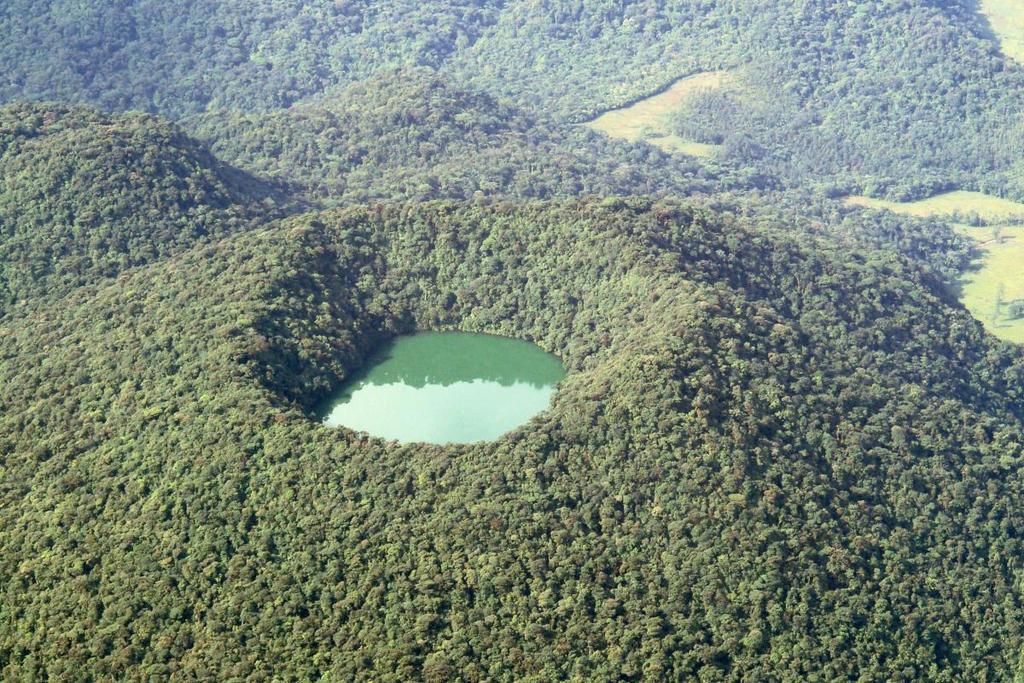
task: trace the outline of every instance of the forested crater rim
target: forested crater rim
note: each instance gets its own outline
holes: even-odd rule
[[[649,202],[622,200],[615,202],[573,202],[483,206],[446,202],[423,205],[359,206],[301,215],[282,221],[258,238],[261,251],[278,244],[280,255],[270,263],[246,261],[243,268],[278,272],[255,294],[261,313],[238,331],[240,361],[269,394],[275,408],[315,423],[318,408],[351,379],[386,340],[424,330],[485,334],[529,342],[555,356],[566,373],[556,400],[540,419],[551,426],[566,417],[569,404],[593,402],[597,385],[614,381],[607,364],[617,365],[618,351],[627,346],[635,352],[663,346],[665,330],[675,328],[691,308],[674,305],[694,298],[693,286],[677,273],[666,271],[666,221],[689,225],[693,214],[682,209],[653,211]],[[571,258],[557,257],[550,244],[571,242],[578,245]],[[622,231],[623,220],[634,224],[634,229]]]

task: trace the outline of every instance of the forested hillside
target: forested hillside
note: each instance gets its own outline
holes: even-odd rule
[[[274,201],[263,184],[223,165],[176,127],[148,115],[107,115],[82,107],[14,105],[0,108],[0,314],[20,300],[44,295],[57,296],[76,286],[114,275],[123,270],[178,252],[204,238],[223,236],[243,227],[257,213],[251,205],[263,199]]]
[[[975,0],[770,0],[763,2],[688,0],[260,0],[251,2],[14,0],[0,3],[0,501],[0,680],[433,681],[993,681],[1024,677],[1024,350],[994,338],[958,300],[978,259],[1020,233],[990,222],[991,238],[965,226],[964,196],[986,207],[1024,199],[1024,67],[1008,58]],[[317,411],[391,338],[421,330],[460,330],[524,339],[559,357],[566,371],[549,408],[498,439],[464,444],[401,443],[322,424]],[[937,200],[948,219],[873,210],[955,189]],[[996,316],[1024,310],[1001,280],[993,283]],[[1017,277],[1012,258],[998,264],[1002,278]]]
[[[482,680],[997,679],[1011,675],[1022,641],[1021,625],[1024,357],[997,344],[914,261],[681,205],[634,200],[492,207],[443,204],[358,208],[302,216],[205,247],[72,295],[66,305],[3,323],[0,509],[0,661],[8,678],[181,677],[228,679]],[[308,409],[351,371],[381,335],[443,326],[521,336],[561,355],[570,372],[550,412],[503,440],[466,446],[399,445],[319,426]]]
[[[83,3],[66,0],[12,0],[0,6],[0,26],[6,38],[0,49],[0,63],[6,76],[0,87],[0,98],[42,98],[93,102],[112,109],[146,109],[176,117],[222,105],[247,111],[280,108],[391,65],[441,65],[452,52],[471,41],[492,21],[501,3],[459,1],[371,0],[269,0],[245,3],[215,3],[191,0],[171,4],[150,0],[119,0],[101,3]]]
[[[697,164],[695,160],[668,155],[645,144],[627,145],[574,126],[560,125],[473,91],[456,88],[428,68],[389,71],[353,85],[338,94],[280,112],[240,115],[224,109],[190,120],[189,127],[221,157],[263,177],[273,178],[312,200],[335,203],[379,199],[467,199],[480,195],[531,198],[618,194],[678,195],[771,185],[771,180],[725,168]]]
[[[0,29],[8,38],[0,49],[0,66],[8,76],[0,86],[0,99],[55,98],[94,102],[113,109],[139,108],[179,117],[210,110],[253,112],[285,108],[372,77],[382,68],[418,65],[440,70],[443,77],[557,121],[579,122],[603,110],[649,95],[680,77],[703,70],[731,69],[743,85],[732,98],[715,98],[681,114],[679,126],[691,138],[723,140],[731,163],[798,185],[814,184],[834,192],[853,191],[892,198],[918,198],[944,188],[959,187],[1024,198],[1023,170],[1015,153],[1024,140],[1017,113],[1024,107],[1024,70],[999,52],[998,41],[974,2],[933,3],[928,0],[862,2],[777,0],[767,3],[709,3],[696,0],[618,2],[394,3],[277,0],[246,5],[185,2],[169,7],[145,0],[89,5],[52,1],[7,3],[0,11]],[[345,108],[355,113],[360,104],[346,101]]]

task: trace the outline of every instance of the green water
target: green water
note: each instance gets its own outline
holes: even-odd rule
[[[481,334],[426,332],[397,338],[369,359],[363,371],[357,374],[320,408],[319,414],[327,426],[340,426],[403,442],[462,443],[495,439],[548,407],[556,384],[565,374],[559,360],[529,342]]]

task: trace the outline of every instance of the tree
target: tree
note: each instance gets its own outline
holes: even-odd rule
[[[1009,303],[1007,307],[1007,317],[1014,320],[1024,318],[1024,299],[1018,299]]]

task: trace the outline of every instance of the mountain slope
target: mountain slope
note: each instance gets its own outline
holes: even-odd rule
[[[466,199],[480,195],[531,198],[577,196],[581,194],[688,194],[768,182],[719,169],[707,170],[686,157],[672,157],[647,146],[618,143],[576,127],[554,124],[481,94],[455,87],[431,69],[403,69],[376,75],[328,98],[273,113],[241,115],[226,111],[213,112],[188,122],[193,133],[207,141],[220,157],[257,175],[274,179],[312,199],[335,202],[380,199]]]
[[[0,28],[7,37],[0,49],[0,65],[7,76],[0,86],[0,100],[35,98],[83,101],[114,109],[143,109],[177,117],[224,105],[245,110],[280,108],[391,65],[438,65],[452,52],[467,44],[491,21],[501,2],[434,2],[354,0],[273,0],[258,3],[226,4],[189,0],[171,5],[150,0],[121,0],[97,5],[57,0],[13,0],[0,7]]]
[[[115,109],[140,108],[177,117],[218,109],[251,112],[282,109],[368,78],[382,68],[419,65],[439,69],[448,79],[559,121],[576,122],[650,94],[684,76],[704,70],[730,69],[743,84],[737,106],[725,106],[709,126],[680,125],[699,137],[726,137],[731,160],[794,185],[813,184],[892,198],[916,198],[952,186],[1024,198],[1024,169],[1014,153],[1024,136],[1017,114],[1024,106],[1024,70],[1004,55],[976,3],[888,0],[864,3],[781,0],[758,4],[693,0],[620,2],[609,0],[586,2],[391,3],[276,0],[240,6],[189,1],[168,9],[149,0],[124,0],[95,7],[55,0],[10,3],[0,10],[0,30],[9,38],[0,49],[0,66],[8,76],[0,87],[0,100],[54,98],[91,102]]]
[[[999,345],[915,263],[892,255],[686,206],[621,201],[485,206],[447,203],[356,208],[297,217],[176,256],[9,324],[1,323],[0,432],[4,474],[0,481],[1,660],[11,677],[67,677],[334,678],[354,680],[692,679],[1005,678],[1013,668],[1024,636],[1017,587],[1022,577],[1024,360],[1018,349]],[[502,440],[465,446],[399,445],[319,426],[308,411],[386,335],[445,326],[531,338],[562,357],[569,371],[551,410]]]
[[[0,110],[0,312],[22,299],[61,294],[74,287],[177,252],[205,238],[227,234],[244,226],[251,211],[245,205],[268,196],[262,184],[224,166],[176,127],[147,115],[105,115],[90,109],[50,105],[11,105]]]

